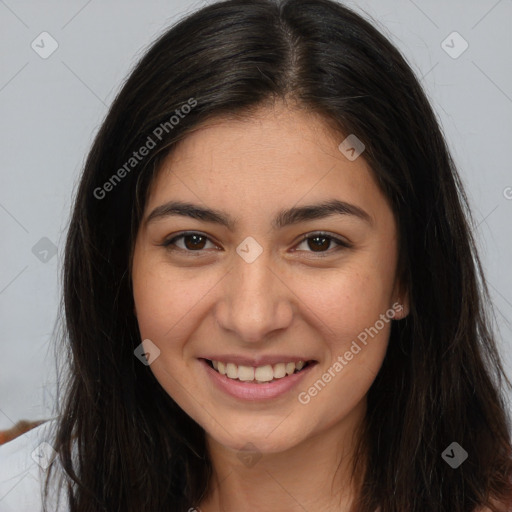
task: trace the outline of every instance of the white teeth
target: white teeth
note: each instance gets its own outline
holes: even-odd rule
[[[230,378],[234,379],[238,378],[238,368],[235,364],[231,363],[228,363],[226,366],[226,375]]]
[[[242,365],[238,366],[238,379],[242,381],[250,381],[254,380],[254,369],[255,368]]]
[[[261,382],[267,382],[272,381],[274,377],[274,373],[273,369],[271,365],[267,365],[260,367],[256,368],[255,373],[255,379]]]
[[[249,366],[239,365],[232,363],[226,363],[219,361],[212,361],[213,367],[220,373],[232,379],[237,379],[241,381],[272,382],[275,379],[280,379],[303,369],[305,365],[304,361],[284,363],[278,363],[273,365],[266,365],[254,368]]]
[[[286,374],[286,368],[284,363],[277,363],[279,364],[275,364],[273,368],[274,372],[274,378],[283,378]]]

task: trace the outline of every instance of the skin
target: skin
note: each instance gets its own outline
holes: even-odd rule
[[[387,199],[379,189],[362,154],[352,162],[337,148],[345,136],[333,130],[321,116],[280,102],[241,119],[214,119],[190,134],[167,157],[153,183],[135,245],[132,272],[135,308],[142,340],[150,339],[161,353],[149,366],[163,388],[204,430],[214,470],[210,494],[200,505],[201,512],[265,510],[294,511],[299,510],[348,511],[356,489],[347,475],[354,442],[365,414],[367,393],[380,368],[386,351],[391,323],[387,323],[308,404],[299,403],[298,394],[309,389],[350,346],[360,333],[374,324],[397,300],[404,306],[394,319],[408,315],[408,300],[397,279],[397,226]],[[209,353],[249,355],[291,354],[319,361],[300,385],[283,396],[258,403],[233,398],[213,387],[199,357]],[[272,219],[282,209],[313,204],[332,199],[344,200],[367,211],[374,225],[350,215],[333,215],[273,230]],[[235,229],[183,216],[169,216],[144,224],[151,210],[173,199],[223,211],[237,221]],[[248,264],[235,250],[248,235],[254,238],[264,250],[256,260]],[[320,251],[300,237],[322,231],[351,243],[352,248],[340,248],[329,238]],[[252,465],[243,464],[238,453],[249,442],[256,447],[259,459]],[[183,231],[196,231],[208,238],[197,241],[182,238],[167,248],[160,245]]]

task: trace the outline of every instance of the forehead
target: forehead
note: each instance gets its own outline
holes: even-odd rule
[[[243,167],[261,167],[267,163],[273,161],[276,171],[292,159],[307,157],[313,152],[323,152],[338,153],[337,147],[343,136],[335,130],[330,122],[319,114],[295,107],[291,108],[282,103],[278,103],[272,106],[262,107],[245,115],[220,116],[205,121],[197,127],[177,145],[167,159],[167,163],[177,164],[186,160],[193,161],[206,158],[216,159],[211,162],[243,161]],[[258,156],[258,160],[254,160],[254,156]]]
[[[377,218],[390,206],[377,185],[372,172],[362,155],[351,161],[338,147],[346,137],[335,129],[320,115],[279,104],[275,106],[263,108],[244,117],[231,118],[219,117],[207,121],[186,136],[165,159],[151,187],[147,210],[172,199],[207,204],[211,207],[233,206],[237,212],[259,214],[278,207],[312,203],[334,198],[361,205],[373,217]]]

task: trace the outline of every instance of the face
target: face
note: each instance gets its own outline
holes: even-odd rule
[[[162,387],[206,432],[215,442],[237,451],[250,442],[262,453],[281,452],[342,425],[362,404],[385,356],[392,318],[399,319],[407,314],[407,300],[397,283],[397,228],[390,206],[376,184],[362,154],[358,158],[337,148],[346,137],[334,132],[320,116],[280,105],[262,109],[247,119],[210,121],[183,140],[164,162],[151,188],[134,249],[132,276],[136,314],[144,347],[150,355],[150,368]]]

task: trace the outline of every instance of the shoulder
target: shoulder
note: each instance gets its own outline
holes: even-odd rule
[[[38,512],[42,510],[42,493],[47,469],[56,454],[51,445],[53,432],[57,420],[50,420],[4,444],[0,446],[0,508],[2,512]],[[59,512],[65,512],[65,509],[59,508]],[[49,504],[53,503],[50,499]]]

